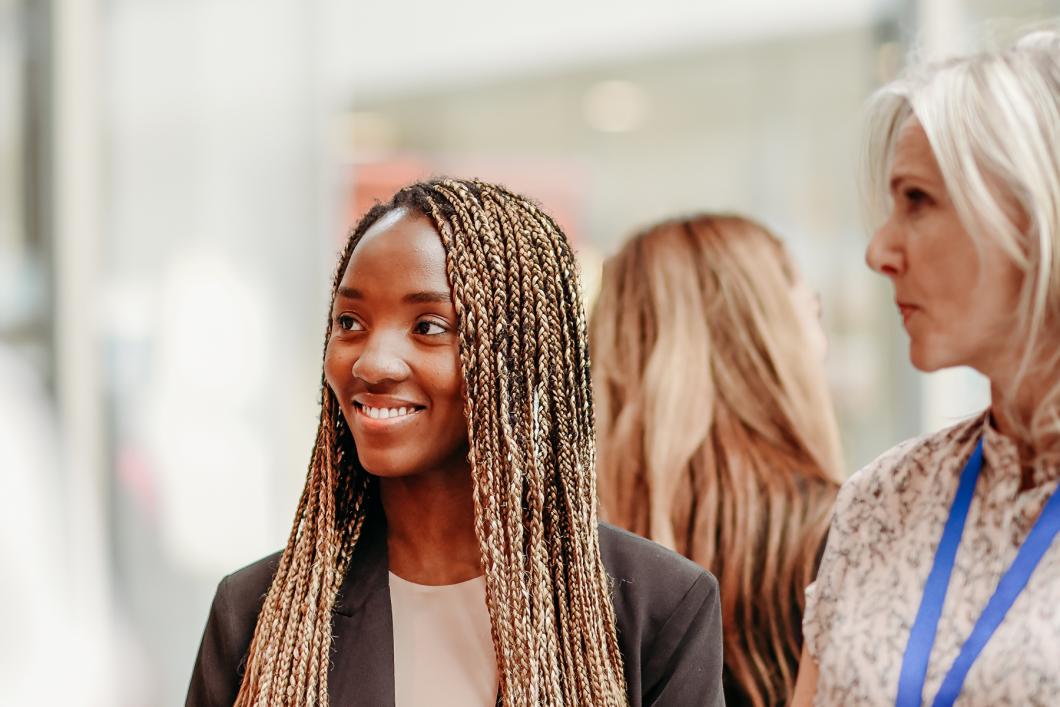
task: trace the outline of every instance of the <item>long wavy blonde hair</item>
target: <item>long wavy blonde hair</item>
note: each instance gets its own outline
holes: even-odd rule
[[[479,542],[502,703],[505,707],[572,706],[616,707],[628,704],[608,578],[603,567],[598,543],[592,399],[585,319],[574,257],[565,236],[552,219],[531,202],[500,187],[476,181],[445,179],[408,186],[387,203],[371,208],[354,229],[341,256],[333,284],[332,301],[353,251],[368,228],[391,209],[408,208],[428,216],[441,236],[457,317],[466,400],[476,532]],[[332,390],[323,381],[321,419],[304,489],[287,545],[258,617],[236,705],[327,705],[332,638],[331,619],[337,593],[369,516],[379,510],[375,479],[359,464],[353,439]]]
[[[599,452],[598,475],[604,517],[678,551],[714,573],[719,578],[724,632],[726,697],[730,704],[774,705],[787,703],[794,685],[800,646],[804,588],[812,581],[838,483],[841,459],[834,413],[827,391],[822,361],[815,359],[804,322],[797,315],[792,295],[797,275],[781,243],[762,227],[742,217],[706,215],[661,223],[634,237],[606,263],[590,329]]]

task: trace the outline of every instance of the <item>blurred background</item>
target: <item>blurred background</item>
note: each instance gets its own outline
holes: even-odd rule
[[[862,264],[866,240],[856,190],[861,107],[868,93],[898,72],[913,45],[929,55],[972,49],[1060,12],[1060,0],[784,0],[615,2],[544,0],[516,5],[476,0],[381,2],[330,0],[0,0],[0,592],[0,705],[181,705],[210,601],[220,577],[282,546],[298,499],[316,423],[329,278],[346,230],[366,207],[405,182],[442,172],[503,182],[542,201],[566,227],[579,253],[590,299],[602,260],[638,227],[660,218],[700,210],[737,210],[759,218],[785,239],[820,298],[831,345],[829,366],[850,472],[901,439],[947,425],[986,405],[986,384],[968,370],[923,376],[912,371],[888,285]]]

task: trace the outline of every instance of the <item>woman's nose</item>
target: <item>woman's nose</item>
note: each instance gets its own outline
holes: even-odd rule
[[[383,334],[378,334],[370,338],[352,364],[352,374],[368,385],[375,385],[391,382],[400,382],[409,376],[410,369],[404,357],[401,343],[394,340],[396,337]]]
[[[894,223],[892,219],[888,219],[873,235],[866,249],[865,259],[868,266],[874,271],[887,277],[894,278],[903,272],[906,266],[904,251],[901,246],[902,240],[900,230]]]

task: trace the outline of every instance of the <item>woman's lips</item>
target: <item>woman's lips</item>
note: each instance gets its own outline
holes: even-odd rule
[[[371,406],[355,401],[354,406],[356,413],[357,424],[364,429],[374,431],[389,431],[400,427],[410,422],[426,409],[426,407],[407,404],[386,406],[380,405]]]
[[[908,323],[913,314],[920,310],[918,307],[912,305],[901,303],[897,303],[898,308],[903,321],[903,324],[908,325]]]

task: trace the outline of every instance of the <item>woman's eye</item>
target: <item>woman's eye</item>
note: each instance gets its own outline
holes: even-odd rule
[[[348,314],[344,314],[337,317],[337,323],[342,330],[349,331],[358,331],[363,328],[355,318]]]
[[[910,188],[904,191],[905,200],[911,205],[915,207],[930,201],[930,197],[923,190],[916,188]]]
[[[436,322],[428,320],[421,320],[414,325],[414,333],[421,335],[435,335],[447,333],[448,329],[442,325]]]

